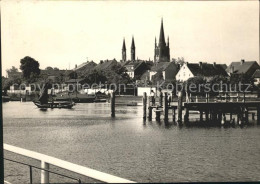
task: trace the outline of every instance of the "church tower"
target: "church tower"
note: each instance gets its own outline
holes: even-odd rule
[[[155,37],[155,42],[154,57],[154,61],[155,63],[162,62],[169,62],[170,60],[170,53],[169,42],[169,38],[168,36],[167,45],[165,41],[164,31],[163,22],[163,18],[161,21],[161,27],[160,29],[159,42],[157,46],[156,38]]]
[[[126,52],[125,39],[123,40],[122,53],[122,62],[125,62],[126,60]]]
[[[131,51],[131,61],[135,61],[135,48],[134,37],[132,37]]]

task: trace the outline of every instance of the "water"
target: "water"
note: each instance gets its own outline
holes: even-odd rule
[[[116,107],[116,119],[110,118],[110,104],[78,104],[72,109],[49,109],[46,111],[42,111],[36,108],[33,103],[8,102],[3,104],[4,138],[5,143],[35,151],[88,167],[127,179],[139,182],[166,182],[209,181],[260,181],[260,126],[254,125],[252,126],[228,128],[214,127],[191,127],[165,126],[164,123],[151,122],[143,123],[142,116],[142,106],[120,106]]]

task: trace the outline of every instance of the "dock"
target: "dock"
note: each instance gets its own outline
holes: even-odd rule
[[[200,122],[205,122],[210,125],[232,125],[236,124],[241,125],[248,124],[251,115],[251,120],[257,120],[257,124],[260,125],[260,101],[255,100],[253,101],[247,101],[244,93],[242,96],[237,95],[232,97],[228,96],[221,97],[217,96],[216,100],[212,102],[209,101],[209,94],[206,94],[206,97],[203,102],[199,102],[197,96],[195,101],[191,101],[186,94],[186,102],[183,102],[183,92],[178,92],[178,100],[177,105],[170,105],[172,104],[168,97],[168,93],[165,91],[164,96],[159,94],[159,104],[152,104],[151,105],[152,101],[150,96],[147,104],[147,95],[145,92],[143,95],[143,117],[144,121],[152,121],[153,117],[153,111],[155,114],[155,120],[160,121],[163,114],[165,124],[169,122],[169,112],[171,112],[172,120],[174,123],[178,123],[179,125],[186,124],[190,124],[190,116],[191,112],[194,114],[198,114],[198,118]],[[229,101],[227,100],[229,97]],[[221,99],[220,101],[217,99]],[[238,100],[241,99],[241,101]]]

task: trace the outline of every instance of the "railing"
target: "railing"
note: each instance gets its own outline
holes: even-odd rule
[[[41,161],[41,183],[49,183],[49,172],[53,172],[49,170],[49,165],[53,165],[73,172],[80,174],[99,181],[109,183],[135,183],[135,182],[115,176],[105,173],[92,169],[75,164],[53,157],[39,153],[21,148],[6,144],[4,144],[4,150],[5,150],[21,155]]]
[[[231,95],[231,92],[227,92],[227,93],[220,94],[216,96],[213,96],[213,98],[210,97],[209,93],[206,93],[205,96],[200,96],[192,95],[190,92],[188,96],[186,93],[185,99],[186,97],[186,102],[190,103],[193,102],[210,102],[210,101],[214,102],[218,101],[219,102],[238,102],[255,101],[255,100],[259,101],[259,99],[258,97],[254,97],[259,95],[257,94],[259,93],[248,93],[251,95],[256,95],[254,96],[247,96],[249,94],[245,93],[241,93],[233,92]]]
[[[5,160],[16,163],[23,165],[25,165],[29,167],[30,177],[30,184],[33,184],[32,169],[33,168],[40,170],[45,171],[49,173],[55,174],[60,176],[68,178],[76,181],[80,184],[81,184],[81,180],[76,178],[71,177],[66,175],[51,171],[49,171],[49,170],[38,167],[28,164],[13,160],[5,158],[3,159]]]

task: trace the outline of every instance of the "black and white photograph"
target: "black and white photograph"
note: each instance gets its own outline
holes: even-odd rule
[[[259,0],[238,1],[130,1],[73,1],[67,0],[51,1],[21,0],[4,0],[0,2],[1,10],[1,71],[0,172],[0,183],[6,184],[121,183],[170,183],[233,182],[260,182],[260,111]]]

